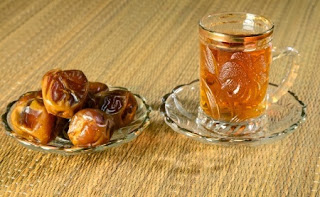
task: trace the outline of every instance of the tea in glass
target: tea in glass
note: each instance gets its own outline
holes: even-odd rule
[[[203,17],[200,22],[199,32],[200,40],[200,106],[202,111],[208,116],[218,121],[231,122],[242,122],[248,119],[259,117],[266,110],[267,104],[266,96],[269,78],[269,70],[271,62],[273,24],[268,20],[262,17],[256,15],[244,13],[221,13],[223,14],[210,15]]]
[[[252,51],[240,50],[232,50],[221,48],[203,40],[200,40],[200,105],[203,111],[214,119],[231,122],[240,122],[247,119],[257,117],[265,111],[266,107],[266,95],[269,77],[269,71],[271,60],[271,44],[267,44],[263,47]]]

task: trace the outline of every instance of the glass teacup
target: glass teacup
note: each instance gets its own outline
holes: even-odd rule
[[[266,117],[265,112],[270,104],[277,102],[288,90],[292,85],[296,77],[299,66],[298,60],[299,54],[295,49],[288,47],[283,50],[277,50],[272,47],[272,37],[274,26],[272,22],[264,17],[253,14],[245,13],[223,13],[203,16],[199,24],[200,48],[200,107],[197,122],[209,130],[219,133],[222,127],[229,127],[240,135],[255,132],[265,125]],[[270,93],[268,91],[270,65],[273,60],[289,55],[290,63],[289,70],[285,78],[276,90]]]

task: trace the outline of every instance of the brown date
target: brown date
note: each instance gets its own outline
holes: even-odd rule
[[[74,145],[80,147],[92,147],[100,145],[107,143],[110,139],[113,132],[114,126],[114,122],[111,116],[108,115],[100,110],[96,109],[91,109],[83,109],[79,111],[75,114],[71,120],[69,127],[68,134],[69,138]]]
[[[97,107],[106,113],[112,116],[113,117],[117,128],[123,127],[129,124],[134,118],[137,108],[137,102],[134,96],[131,92],[124,90],[115,90],[113,91],[106,91],[96,94],[97,100]]]
[[[89,93],[94,94],[96,94],[102,91],[108,91],[109,89],[107,85],[103,83],[97,82],[89,82]]]
[[[55,137],[56,133],[55,132],[55,125],[56,117],[48,113],[44,105],[42,98],[41,91],[36,91],[34,92],[29,92],[21,96],[17,102],[11,107],[7,116],[7,120],[9,125],[12,130],[20,136],[29,140],[41,143],[42,144],[46,144]]]
[[[85,102],[83,108],[95,108],[97,101],[95,94],[99,93],[103,91],[108,91],[109,89],[107,85],[103,83],[97,82],[89,82],[89,90],[86,101]]]
[[[54,115],[64,118],[72,118],[75,112],[81,109],[86,99],[88,93],[89,87],[89,83],[86,77],[82,71],[78,70],[67,70],[63,71],[58,69],[55,69],[48,72],[43,76],[42,81],[42,92],[44,103],[48,112]]]

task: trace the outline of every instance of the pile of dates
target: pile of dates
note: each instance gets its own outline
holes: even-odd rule
[[[137,102],[134,96],[131,92],[123,90],[117,90],[109,91],[108,85],[98,82],[89,82],[87,78],[81,70],[63,70],[55,69],[48,72],[43,76],[42,81],[41,90],[26,93],[21,96],[10,108],[7,115],[7,122],[10,128],[18,135],[24,138],[44,145],[47,144],[65,131],[66,138],[69,138],[73,145],[79,147],[92,147],[108,143],[115,129],[126,126],[133,121],[137,108]]]

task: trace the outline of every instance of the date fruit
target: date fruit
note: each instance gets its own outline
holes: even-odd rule
[[[96,94],[103,91],[108,91],[109,89],[107,85],[103,83],[99,82],[89,82],[89,93],[94,94]]]
[[[97,100],[97,107],[114,118],[115,123],[117,127],[118,128],[123,127],[129,124],[134,118],[137,108],[137,102],[134,96],[131,92],[124,90],[115,90],[113,91],[106,91],[96,94]]]
[[[89,109],[83,109],[77,112],[73,117],[69,125],[68,135],[73,145],[80,147],[92,147],[100,145],[107,143],[110,139],[113,132],[114,127],[114,123],[113,118],[108,115],[100,110],[96,109],[92,109],[88,108]]]
[[[32,141],[41,143],[42,144],[46,144],[55,137],[55,125],[56,117],[48,113],[44,105],[41,93],[41,91],[37,91],[33,92],[29,92],[21,96],[17,102],[12,105],[7,116],[7,120],[10,127],[15,133],[24,138],[28,139]]]
[[[44,103],[49,113],[64,118],[72,118],[75,112],[81,109],[86,99],[88,93],[89,87],[89,83],[86,77],[82,71],[78,70],[67,70],[63,71],[58,69],[55,69],[48,72],[43,76],[42,81],[42,92]]]
[[[95,107],[97,104],[97,99],[95,95],[98,93],[105,91],[108,91],[109,89],[107,85],[103,83],[97,82],[89,82],[89,90],[87,98],[84,104],[83,108],[95,108]]]

